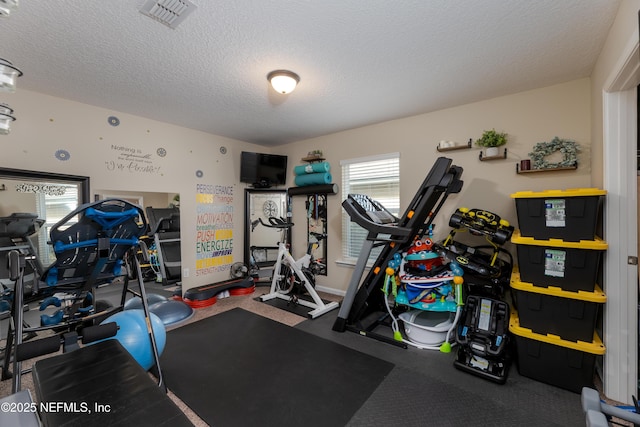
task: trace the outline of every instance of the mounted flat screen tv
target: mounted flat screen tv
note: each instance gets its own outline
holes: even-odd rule
[[[242,151],[241,156],[240,182],[248,183],[257,188],[268,188],[272,186],[282,185],[286,185],[287,160],[287,156],[249,152]]]

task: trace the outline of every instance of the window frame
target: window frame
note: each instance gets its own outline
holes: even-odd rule
[[[351,193],[357,193],[366,194],[379,202],[394,215],[399,216],[400,210],[400,152],[392,152],[384,154],[341,160],[340,164],[342,171],[342,194],[344,199]],[[355,265],[359,256],[352,255],[360,250],[367,233],[362,227],[351,221],[349,216],[343,208],[341,215],[341,225],[342,237],[341,258],[337,263],[348,265]],[[352,175],[346,168],[356,165],[371,167],[371,163],[383,163],[389,162],[393,173],[381,181],[379,176],[369,180],[368,184],[366,179],[354,185]],[[393,193],[390,201],[388,193],[382,203],[379,199],[381,193],[373,194],[370,187],[367,191],[353,191],[353,187],[361,187],[372,184],[374,180],[377,181],[374,185],[378,186],[386,181],[387,188]],[[372,249],[367,265],[372,265],[382,247]]]

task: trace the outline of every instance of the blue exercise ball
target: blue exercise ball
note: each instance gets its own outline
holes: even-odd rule
[[[155,363],[150,337],[147,328],[143,310],[132,309],[116,313],[103,321],[102,324],[111,322],[115,322],[118,326],[118,333],[111,339],[117,339],[122,345],[145,370],[149,370]],[[162,354],[166,343],[166,330],[164,324],[157,315],[150,313],[151,322],[154,333],[158,354]]]

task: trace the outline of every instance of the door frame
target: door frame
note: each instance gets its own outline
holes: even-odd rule
[[[607,301],[604,307],[603,333],[606,352],[604,356],[603,375],[604,394],[609,398],[622,402],[629,402],[632,395],[638,395],[638,266],[629,263],[629,257],[638,256],[637,176],[637,87],[640,82],[640,59],[637,29],[627,45],[619,62],[603,87],[603,170],[604,186],[607,193],[604,209],[604,236],[609,245],[606,252],[603,273]]]

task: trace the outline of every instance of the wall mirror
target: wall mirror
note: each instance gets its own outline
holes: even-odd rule
[[[244,261],[247,266],[252,265],[252,259],[258,267],[272,266],[276,262],[278,250],[278,243],[286,236],[286,242],[290,244],[290,230],[286,233],[281,229],[269,228],[261,224],[260,220],[269,225],[269,217],[287,218],[287,197],[286,190],[256,189],[245,189],[245,228],[244,251]]]
[[[89,177],[4,168],[0,168],[0,259],[4,259],[7,252],[14,249],[33,251],[37,258],[37,269],[41,270],[56,260],[52,248],[48,245],[49,229],[65,216],[81,205],[90,201]],[[5,277],[4,262],[0,279]]]
[[[161,213],[179,211],[179,193],[139,192],[111,189],[99,189],[91,191],[89,177],[24,170],[0,168],[0,284],[10,275],[3,261],[8,251],[15,249],[30,251],[36,255],[36,259],[32,264],[32,269],[42,274],[45,267],[55,261],[55,255],[49,243],[49,230],[65,216],[83,204],[108,198],[122,199],[141,206],[146,213],[150,207]],[[150,280],[154,280],[169,284],[180,280],[180,270],[179,214],[176,222],[162,227],[164,231],[174,233],[155,236],[150,233],[148,242],[156,256],[144,272]],[[157,236],[163,236],[159,243],[166,249],[160,256],[154,247]],[[163,215],[155,215],[155,221]],[[147,217],[150,227],[152,221]]]
[[[150,262],[142,264],[142,273],[145,280],[158,282],[166,286],[177,284],[182,280],[181,256],[180,215],[179,203],[180,197],[178,193],[162,192],[146,192],[111,189],[93,189],[95,201],[110,198],[115,198],[127,201],[143,208],[149,228],[145,241],[150,253]]]
[[[305,203],[307,220],[307,245],[311,247],[312,254],[318,263],[319,267],[317,274],[327,276],[327,246],[326,242],[327,234],[327,194],[315,194],[308,195]]]

